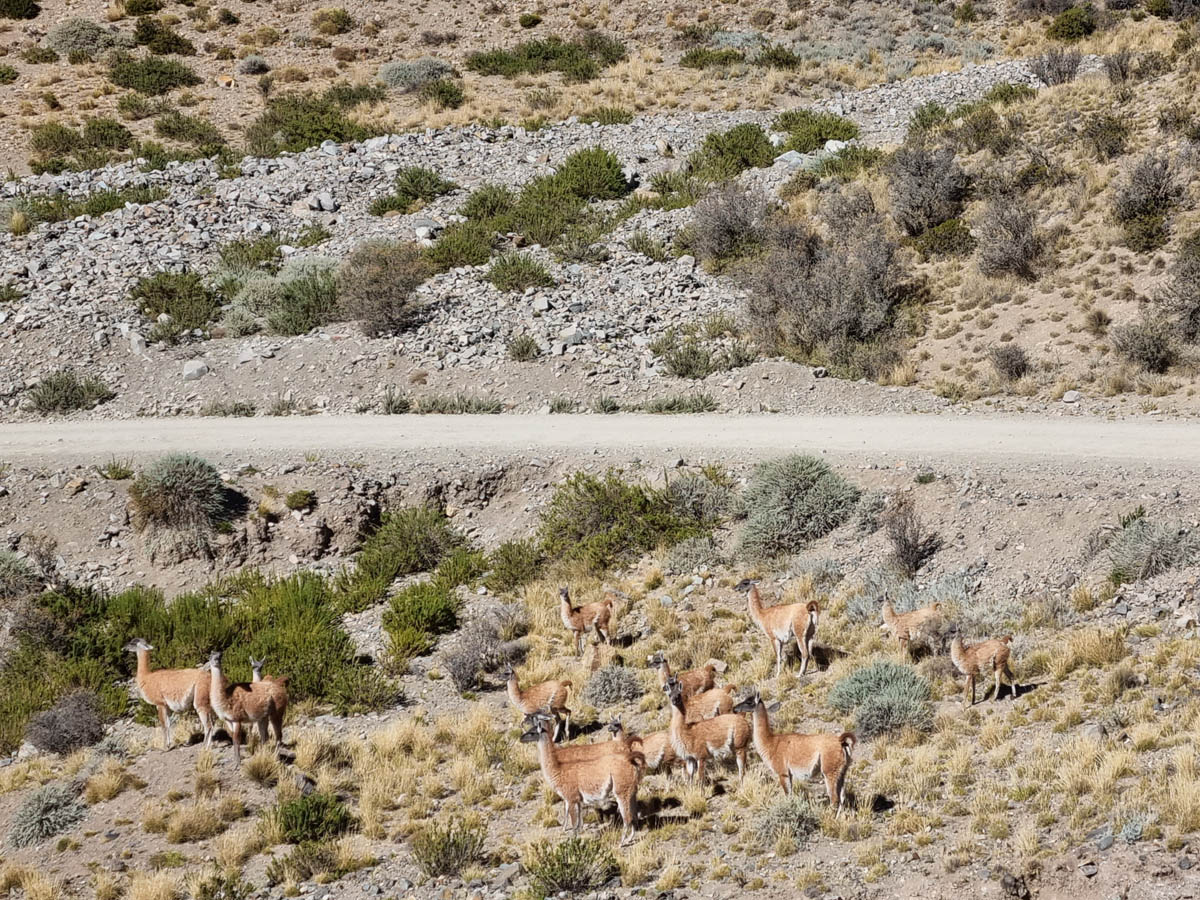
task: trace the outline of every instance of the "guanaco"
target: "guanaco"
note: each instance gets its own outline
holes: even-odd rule
[[[564,586],[560,589],[560,613],[564,625],[574,636],[576,657],[582,655],[582,645],[584,633],[589,629],[595,629],[598,641],[610,644],[610,628],[614,597],[610,594],[602,600],[574,608],[571,603],[568,587]]]
[[[566,705],[568,694],[573,686],[570,680],[550,680],[521,691],[515,670],[510,666],[507,671],[507,691],[509,699],[513,706],[527,716],[534,714],[540,711],[549,713],[555,717],[555,729],[554,740],[558,740],[559,732],[565,718],[564,737],[569,740],[569,731],[571,711]]]
[[[686,722],[686,708],[678,681],[672,679],[666,688],[672,703],[672,716],[669,731],[671,742],[676,754],[694,774],[698,783],[704,784],[706,763],[708,759],[733,755],[736,761],[739,777],[744,777],[747,750],[751,742],[751,729],[744,716],[737,714],[726,714],[694,723]]]
[[[993,700],[999,700],[1002,679],[1009,683],[1011,696],[1016,697],[1016,684],[1009,666],[1011,635],[985,641],[966,647],[955,629],[949,654],[955,666],[967,679],[964,691],[964,708],[975,704],[975,690],[976,678],[991,676],[994,680]]]
[[[714,688],[695,695],[685,700],[686,719],[689,724],[733,712],[734,702],[733,697],[737,690],[736,685],[729,684],[718,688]]]
[[[807,734],[797,733],[775,733],[771,730],[768,708],[757,691],[734,708],[739,713],[750,712],[754,745],[761,759],[776,776],[785,793],[790,794],[793,786],[793,779],[798,776],[811,778],[820,773],[824,776],[830,804],[835,811],[840,810],[845,798],[845,778],[857,740],[852,732]]]
[[[521,742],[537,742],[540,767],[548,784],[562,798],[565,808],[564,827],[580,831],[582,824],[582,804],[600,804],[614,799],[623,821],[622,844],[632,839],[637,818],[636,796],[640,779],[639,752],[628,757],[619,753],[601,755],[594,758],[568,761],[561,757],[563,748],[556,747],[553,741],[553,717],[540,713],[535,716],[534,727],[522,734]]]
[[[274,732],[276,744],[281,744],[283,719],[287,704],[286,685],[276,681],[232,683],[227,680],[220,669],[222,651],[213,651],[205,667],[211,673],[210,690],[211,706],[216,715],[226,724],[233,742],[236,764],[241,765],[241,725],[256,725],[261,742],[266,742],[268,722]]]
[[[140,695],[144,701],[155,706],[163,733],[165,751],[172,748],[172,714],[186,711],[190,707],[196,711],[203,732],[205,747],[210,745],[215,722],[209,696],[209,673],[202,669],[166,669],[150,671],[149,653],[155,648],[144,639],[138,638],[125,645],[125,650],[137,654],[137,667],[135,681]]]
[[[679,761],[673,745],[669,731],[660,731],[644,735],[638,736],[632,739],[635,746],[639,748],[643,756],[646,771],[656,771],[663,769],[669,772]]]
[[[882,609],[883,627],[891,633],[902,649],[910,650],[912,643],[928,639],[932,626],[941,616],[941,604],[936,602],[926,607],[900,614],[896,613],[888,595],[885,593]]]
[[[762,630],[771,643],[776,656],[776,679],[781,671],[785,649],[792,639],[796,639],[801,658],[801,675],[805,674],[811,656],[814,637],[819,617],[820,607],[816,599],[807,603],[783,604],[765,608],[756,584],[751,584],[748,592],[747,603],[750,617]]]
[[[681,683],[685,700],[714,688],[715,682],[716,667],[711,663],[699,668],[679,673],[673,673],[666,656],[660,653],[650,658],[651,664],[657,666],[660,686],[664,687],[670,678],[676,677]]]

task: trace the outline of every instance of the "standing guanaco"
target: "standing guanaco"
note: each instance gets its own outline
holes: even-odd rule
[[[669,772],[679,761],[672,742],[670,732],[666,730],[638,736],[634,741],[635,745],[640,748],[644,759],[645,771],[656,771],[663,769]]]
[[[950,656],[956,668],[967,677],[964,693],[964,708],[975,704],[975,686],[977,677],[992,677],[994,681],[993,700],[999,700],[1002,680],[1007,680],[1011,689],[1011,695],[1015,698],[1017,689],[1013,674],[1009,666],[1011,635],[978,643],[969,647],[964,645],[955,627],[950,650]]]
[[[170,750],[173,744],[171,732],[172,714],[186,711],[190,707],[194,709],[200,721],[206,748],[210,745],[215,722],[209,696],[209,673],[202,669],[166,669],[150,671],[149,652],[155,648],[144,639],[138,638],[125,645],[125,650],[137,654],[137,667],[135,681],[140,695],[144,701],[155,706],[163,733],[165,750]]]
[[[573,633],[576,657],[582,655],[582,644],[584,633],[589,629],[595,629],[598,641],[611,644],[610,635],[611,618],[614,601],[613,595],[608,595],[602,600],[574,608],[571,603],[568,587],[564,586],[560,589],[560,613],[564,626]]]
[[[650,663],[658,668],[659,685],[664,688],[670,678],[675,677],[680,681],[682,687],[685,700],[695,695],[714,689],[716,668],[711,662],[702,667],[679,673],[673,673],[666,657],[661,652],[650,658]]]
[[[935,624],[941,617],[941,603],[935,602],[928,606],[900,614],[896,613],[888,595],[885,593],[882,609],[883,628],[890,632],[902,649],[911,650],[912,643],[928,640]]]
[[[767,708],[758,691],[734,708],[739,713],[750,712],[755,747],[761,759],[776,776],[785,793],[791,793],[795,776],[811,778],[821,773],[824,777],[830,803],[835,811],[840,810],[845,798],[845,778],[857,739],[852,732],[807,734],[772,732]]]
[[[751,584],[747,596],[747,604],[750,617],[760,628],[768,638],[776,655],[776,679],[780,673],[786,646],[795,637],[802,661],[800,675],[805,673],[811,656],[814,637],[819,617],[820,607],[816,600],[805,603],[783,604],[770,607],[764,607],[756,584]]]
[[[554,739],[558,741],[559,731],[565,718],[564,736],[568,741],[570,736],[569,731],[571,711],[566,705],[568,694],[572,687],[572,682],[568,680],[551,680],[521,690],[514,667],[507,668],[507,691],[509,699],[513,706],[527,716],[540,712],[549,712],[555,719]]]
[[[269,722],[274,732],[277,745],[282,743],[282,726],[287,704],[286,685],[273,681],[242,683],[230,683],[224,676],[220,668],[222,652],[214,650],[205,666],[211,674],[210,687],[211,706],[216,715],[226,724],[233,742],[236,762],[241,765],[241,725],[256,725],[262,742],[267,740],[267,726]]]
[[[704,783],[706,761],[712,758],[734,755],[740,777],[744,776],[747,750],[751,742],[751,729],[744,716],[737,714],[726,714],[693,723],[686,722],[686,708],[679,683],[673,679],[666,685],[672,706],[672,716],[669,731],[673,748],[678,758],[684,761],[690,771],[694,767],[696,779],[700,784]]]
[[[623,821],[622,844],[632,839],[637,817],[636,795],[640,777],[641,753],[633,753],[629,756],[613,753],[569,761],[561,757],[562,750],[553,743],[553,717],[539,713],[534,716],[534,727],[522,734],[521,742],[537,742],[540,766],[547,783],[563,800],[565,808],[564,827],[573,827],[577,833],[582,827],[582,804],[598,804],[614,799]]]

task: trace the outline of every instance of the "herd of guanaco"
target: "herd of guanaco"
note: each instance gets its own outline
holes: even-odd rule
[[[583,806],[615,802],[623,822],[623,841],[631,838],[637,823],[637,789],[644,773],[681,767],[702,786],[710,761],[733,758],[740,778],[745,774],[750,746],[789,794],[796,778],[824,777],[830,808],[840,812],[846,801],[846,777],[857,740],[853,733],[794,733],[773,731],[769,715],[779,704],[768,705],[757,688],[741,701],[735,701],[736,685],[717,685],[717,665],[712,663],[687,671],[674,671],[661,652],[648,659],[670,704],[670,724],[665,730],[641,735],[628,734],[618,718],[607,725],[609,739],[591,743],[559,744],[570,739],[571,710],[567,704],[573,683],[554,679],[522,688],[514,668],[507,669],[507,697],[525,721],[521,741],[536,743],[540,768],[547,783],[565,804],[565,827],[580,829]],[[251,659],[252,681],[231,683],[222,671],[222,651],[214,651],[204,665],[193,669],[150,669],[151,644],[139,637],[125,646],[137,656],[136,685],[142,699],[156,707],[166,750],[172,747],[172,717],[193,709],[199,719],[205,748],[210,748],[217,726],[221,724],[232,739],[236,761],[240,764],[243,729],[255,728],[264,745],[271,727],[277,746],[283,743],[283,720],[288,704],[287,677],[263,676],[264,660]],[[757,585],[749,584],[747,603],[749,619],[761,629],[775,654],[777,679],[791,643],[796,643],[802,677],[811,663],[820,614],[818,601],[765,606]],[[1011,635],[966,646],[953,625],[949,658],[966,679],[964,705],[974,705],[977,678],[991,679],[996,700],[1005,681],[1014,696],[1017,688],[1009,665]],[[940,603],[898,614],[886,593],[882,607],[882,625],[906,653],[946,632]],[[559,595],[561,618],[580,656],[585,635],[593,631],[598,643],[611,644],[614,596],[575,608],[565,586]]]
[[[569,740],[570,711],[566,706],[570,681],[549,681],[522,689],[514,669],[508,669],[508,696],[513,707],[524,716],[523,742],[536,742],[544,780],[565,804],[564,827],[580,829],[583,805],[615,802],[623,822],[622,841],[631,838],[637,821],[637,792],[642,774],[682,765],[688,775],[703,786],[708,763],[732,757],[742,778],[751,746],[789,795],[797,778],[823,777],[831,809],[839,813],[846,801],[846,778],[858,738],[851,732],[809,734],[773,731],[769,716],[780,704],[768,705],[757,688],[741,702],[735,701],[736,685],[716,685],[717,666],[712,663],[687,671],[675,672],[661,652],[648,659],[670,703],[671,717],[668,729],[642,735],[628,734],[618,718],[607,726],[611,738],[588,744],[557,744],[560,733]],[[747,605],[750,620],[762,630],[775,654],[777,679],[791,644],[796,643],[803,677],[813,659],[814,641],[821,614],[818,601],[766,606],[756,583],[748,588]],[[1006,680],[1014,696],[1017,690],[1009,664],[1011,635],[966,647],[953,626],[950,659],[966,680],[963,704],[974,705],[976,679],[983,677],[994,681],[994,699],[999,699],[1001,682]],[[946,625],[940,603],[898,615],[886,594],[882,608],[882,624],[907,654],[920,645],[930,645]],[[594,630],[598,642],[610,643],[614,597],[576,608],[571,603],[569,589],[560,589],[561,618],[574,640],[576,656],[581,653],[584,634]]]

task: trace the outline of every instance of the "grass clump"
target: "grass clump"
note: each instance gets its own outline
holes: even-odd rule
[[[745,492],[745,507],[749,511],[741,539],[742,551],[754,557],[771,557],[798,551],[811,541],[820,538],[848,520],[853,513],[860,495],[859,489],[836,474],[820,459],[806,455],[792,455],[760,464],[755,468]]]
[[[32,565],[24,558],[9,550],[0,550],[0,597],[7,599],[22,599],[34,593],[39,589],[41,582]]]
[[[823,147],[828,140],[849,141],[859,136],[859,127],[852,121],[831,113],[802,109],[786,111],[776,118],[772,126],[774,130],[788,133],[789,137],[781,151],[795,150],[800,153],[811,153]]]
[[[74,826],[83,819],[86,811],[84,806],[78,802],[75,791],[65,784],[53,783],[40,788],[28,797],[14,813],[9,829],[9,843],[16,848],[23,848],[42,843]]]
[[[535,338],[528,334],[523,333],[512,338],[507,345],[507,354],[510,359],[517,362],[527,362],[536,359],[540,354],[541,350]]]
[[[611,125],[629,124],[633,119],[633,115],[627,108],[612,106],[596,107],[578,116],[580,121],[588,124]]]
[[[626,57],[626,49],[620,41],[595,32],[585,32],[578,40],[567,42],[557,37],[521,43],[508,50],[498,49],[472,53],[466,58],[467,69],[482,75],[499,75],[509,78],[553,72],[560,72],[567,83],[589,82],[603,70]]]
[[[543,896],[553,896],[563,892],[571,894],[598,890],[620,871],[615,857],[604,842],[591,837],[572,837],[560,842],[542,841],[529,846],[523,855],[522,864],[530,876],[532,887]]]
[[[130,292],[128,299],[146,318],[155,322],[147,337],[152,341],[175,343],[190,332],[207,328],[219,309],[216,296],[204,283],[198,274],[192,272],[178,273],[162,271],[141,279]],[[168,319],[159,321],[164,314]]]
[[[312,509],[316,506],[316,495],[314,491],[305,489],[301,489],[287,493],[285,500],[285,505],[289,510],[298,511],[308,511]]]
[[[653,414],[698,414],[716,411],[719,407],[718,403],[711,395],[704,393],[677,395],[656,398],[646,403],[643,407],[645,412]]]
[[[201,83],[200,77],[185,64],[176,60],[153,55],[137,59],[126,54],[118,54],[111,60],[108,77],[114,84],[148,96],[159,96],[184,87],[193,87]]]
[[[501,291],[523,291],[532,287],[553,287],[554,281],[546,267],[530,256],[517,253],[510,253],[502,256],[493,263],[487,272],[487,279]]]
[[[817,831],[821,820],[805,793],[792,794],[772,802],[756,816],[753,825],[753,832],[759,845],[765,847],[772,847],[783,837],[798,843],[805,840]]]
[[[420,414],[477,415],[486,414],[490,415],[502,413],[503,403],[500,399],[464,394],[454,395],[431,395],[420,398],[414,410]]]
[[[689,158],[688,165],[693,174],[704,180],[717,182],[732,179],[751,168],[762,168],[772,164],[777,152],[761,127],[751,123],[746,123],[722,132],[709,133],[699,149]]]
[[[301,796],[279,805],[274,814],[283,838],[289,843],[298,844],[305,842],[325,840],[339,836],[349,830],[354,824],[354,818],[345,805],[330,793],[316,792],[305,796]]]
[[[139,528],[210,529],[226,515],[226,497],[225,488],[215,467],[198,456],[187,453],[173,453],[160,458],[138,475],[129,488],[129,494],[134,524]]]
[[[929,683],[910,666],[886,660],[880,660],[859,669],[835,683],[829,694],[829,704],[841,712],[856,712],[856,732],[860,738],[866,739],[908,728],[924,731],[931,730],[933,723],[933,710],[930,702],[931,692]]]
[[[457,189],[457,184],[440,177],[435,171],[422,167],[410,167],[401,170],[397,175],[392,193],[379,198],[372,202],[369,211],[372,215],[383,215],[389,212],[413,213],[427,202]]]
[[[422,872],[432,878],[448,875],[456,875],[469,866],[480,864],[486,859],[483,849],[486,833],[485,828],[477,822],[455,818],[442,823],[435,822],[418,830],[411,839],[412,852]]]
[[[445,78],[423,84],[417,94],[423,102],[430,103],[438,110],[457,109],[462,106],[465,101],[466,97],[462,84],[457,80]]]
[[[97,376],[85,375],[81,376],[76,370],[67,368],[47,376],[30,390],[30,399],[35,410],[43,414],[58,413],[67,413],[83,409],[90,409],[115,397],[115,392]]]
[[[733,49],[716,49],[697,47],[691,49],[684,53],[679,62],[680,66],[687,68],[699,69],[718,68],[745,62],[745,55],[742,51]]]
[[[1140,581],[1192,564],[1200,557],[1200,536],[1180,522],[1156,522],[1140,516],[1122,527],[1113,538],[1108,549],[1108,557],[1111,565],[1110,580],[1115,584]]]

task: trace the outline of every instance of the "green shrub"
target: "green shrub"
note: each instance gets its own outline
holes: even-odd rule
[[[1111,341],[1114,349],[1118,354],[1148,371],[1156,373],[1166,372],[1178,356],[1175,325],[1166,317],[1157,315],[1144,315],[1139,320],[1111,329]]]
[[[288,843],[298,844],[304,842],[325,840],[339,836],[349,830],[354,825],[354,818],[344,804],[335,797],[326,793],[316,792],[281,804],[276,809],[275,816],[282,835]]]
[[[330,704],[333,714],[339,716],[351,716],[394,707],[403,700],[403,690],[375,667],[364,665],[355,665],[338,669],[325,689],[325,697]]]
[[[23,599],[33,594],[39,589],[41,582],[28,561],[9,550],[0,550],[0,597],[6,600]]]
[[[718,407],[718,403],[711,395],[704,393],[677,395],[656,398],[646,403],[643,408],[647,413],[658,414],[697,414],[716,411]]]
[[[21,54],[21,58],[26,62],[32,64],[45,64],[57,62],[59,58],[58,53],[51,49],[46,47],[35,46],[26,49]]]
[[[829,704],[841,712],[856,712],[856,733],[861,740],[911,727],[919,731],[929,731],[933,724],[933,712],[930,700],[931,693],[929,682],[917,673],[913,667],[890,661],[876,661],[840,679],[829,692]]]
[[[556,182],[567,191],[582,200],[603,200],[620,198],[629,192],[629,186],[617,157],[610,151],[598,146],[575,151],[562,162],[554,177]]]
[[[160,55],[174,54],[183,55],[195,55],[196,49],[192,42],[185,38],[164,22],[148,17],[142,17],[137,20],[133,36],[136,44],[145,46],[150,53]]]
[[[697,47],[691,49],[684,53],[679,62],[680,66],[690,68],[701,69],[722,67],[743,62],[745,58],[743,51],[731,49],[714,49]]]
[[[995,85],[984,94],[983,101],[990,103],[997,103],[1001,105],[1008,105],[1032,99],[1036,96],[1036,90],[1027,84],[1004,82]]]
[[[192,330],[203,329],[212,321],[219,308],[216,296],[195,272],[173,273],[164,271],[141,279],[130,292],[128,300],[145,318],[155,321],[163,313],[171,318],[168,322],[156,322],[149,335],[150,340],[173,343]]]
[[[163,188],[133,187],[124,189],[95,191],[82,197],[73,197],[64,193],[49,197],[34,196],[25,199],[18,208],[24,211],[30,223],[66,221],[82,215],[97,217],[122,208],[128,203],[141,204],[153,202],[167,196]]]
[[[279,234],[274,233],[257,237],[240,239],[222,244],[218,250],[218,257],[221,269],[241,273],[253,271],[265,271],[272,274],[278,271],[281,261],[279,250],[283,242]]]
[[[847,141],[858,137],[860,131],[856,123],[834,114],[803,109],[786,111],[776,118],[772,126],[775,131],[787,132],[790,136],[782,151],[794,150],[800,153],[811,153],[824,147],[825,143],[830,140]]]
[[[1153,522],[1144,517],[1138,517],[1122,527],[1111,541],[1107,553],[1111,565],[1110,578],[1114,584],[1142,581],[1175,569],[1194,564],[1200,557],[1200,537],[1192,529],[1180,522]]]
[[[970,228],[961,219],[952,218],[925,231],[913,239],[913,246],[927,259],[949,256],[968,256],[974,249],[976,241],[970,232]]]
[[[745,506],[749,513],[741,539],[742,551],[756,557],[771,557],[799,551],[808,543],[821,537],[848,520],[859,497],[859,490],[832,471],[826,463],[815,457],[796,454],[757,465],[745,491]]]
[[[883,151],[854,143],[832,154],[820,158],[810,171],[812,175],[818,178],[832,178],[844,183],[855,180],[860,174],[874,169],[887,157]]]
[[[412,852],[419,868],[430,878],[459,874],[466,868],[483,862],[486,858],[483,851],[487,831],[480,824],[460,819],[451,819],[443,824],[434,822],[418,830],[411,838]]]
[[[556,71],[562,73],[566,83],[586,82],[597,76],[601,70],[623,59],[626,54],[624,46],[617,40],[592,32],[584,35],[580,40],[568,42],[556,37],[519,44],[509,50],[497,49],[472,53],[467,57],[466,64],[468,69],[482,75],[501,75],[512,79],[523,74],[540,74]]]
[[[30,144],[31,150],[36,154],[43,157],[60,156],[70,153],[80,148],[83,144],[82,137],[78,132],[56,121],[39,124],[31,131]]]
[[[450,181],[444,179],[430,169],[419,167],[411,167],[402,170],[397,174],[392,193],[381,197],[372,202],[369,211],[372,215],[382,215],[387,212],[398,211],[405,213],[413,212],[425,203],[457,189],[457,185]]]
[[[486,224],[474,220],[463,223],[456,223],[446,228],[433,246],[427,250],[427,257],[435,271],[446,271],[458,267],[483,265],[489,260],[494,240],[494,233]]]
[[[630,557],[653,549],[660,544],[669,544],[693,534],[694,527],[672,514],[666,495],[647,486],[625,482],[617,471],[611,470],[601,477],[578,471],[557,487],[553,497],[543,510],[540,535],[544,548],[549,557],[582,561],[594,570],[602,570]]]
[[[737,504],[737,499],[732,483],[705,470],[699,473],[686,473],[671,480],[665,489],[667,501],[673,513],[681,519],[708,526],[715,525],[734,512]]]
[[[18,73],[16,69],[9,65],[5,64],[0,64],[0,85],[6,85],[14,83],[18,77]]]
[[[426,84],[451,78],[455,73],[453,67],[447,63],[430,57],[426,57],[411,61],[395,61],[382,64],[377,74],[378,80],[389,87],[407,92],[416,91]]]
[[[510,214],[516,205],[517,195],[506,186],[498,184],[488,184],[474,190],[457,212],[468,219],[487,220]]]
[[[98,377],[87,375],[81,377],[75,370],[67,368],[47,376],[30,390],[30,397],[35,410],[43,414],[56,413],[66,413],[82,409],[88,409],[114,398],[116,394]]]
[[[344,8],[322,8],[314,13],[311,20],[313,28],[321,34],[330,36],[343,34],[349,31],[354,27],[355,23],[350,14]]]
[[[344,874],[341,861],[342,857],[335,842],[329,841],[306,841],[297,845],[285,856],[273,857],[268,864],[264,874],[269,885],[336,879]],[[219,893],[212,900],[235,900],[226,893]]]
[[[350,119],[346,113],[347,109],[368,98],[361,90],[347,86],[334,86],[321,95],[307,94],[284,94],[270,99],[265,110],[245,131],[248,151],[255,155],[266,157],[276,156],[283,152],[298,152],[330,140],[339,143],[364,140],[372,136],[373,130]]]
[[[305,489],[300,489],[287,494],[285,498],[285,505],[290,510],[299,510],[308,511],[315,507],[317,498],[315,492]]]
[[[529,29],[537,26],[542,20],[541,16],[534,13],[522,13],[518,19],[518,24],[523,28]]]
[[[225,488],[215,467],[195,454],[173,453],[160,458],[140,473],[128,489],[135,524],[140,530],[149,527],[210,529],[227,514]]]
[[[418,244],[375,241],[356,246],[337,273],[338,305],[344,317],[362,322],[365,333],[371,336],[397,334],[414,325],[420,317],[422,305],[413,292],[430,275],[430,265],[423,249]]]
[[[754,64],[762,67],[786,70],[794,70],[799,68],[803,65],[804,59],[801,55],[790,49],[777,44],[767,44],[753,59]]]
[[[76,799],[76,793],[70,786],[60,783],[51,783],[35,791],[18,807],[13,816],[9,832],[9,843],[16,848],[23,848],[42,843],[76,825],[84,818],[87,809]]]
[[[709,133],[701,146],[689,159],[689,166],[692,172],[702,179],[710,181],[721,181],[734,178],[748,169],[765,167],[771,165],[777,153],[761,126],[749,123],[732,127],[729,131]]]
[[[635,672],[621,665],[611,664],[596,670],[588,679],[581,696],[584,702],[601,709],[627,704],[640,699],[644,693],[644,686]]]
[[[200,78],[191,68],[176,60],[152,56],[136,59],[124,54],[118,54],[110,61],[109,78],[117,86],[127,88],[149,96],[158,96],[183,87],[191,87],[202,83]]]
[[[165,4],[160,0],[126,0],[125,7],[125,13],[130,16],[139,17],[156,13],[162,10]]]
[[[292,336],[304,334],[335,320],[338,306],[336,275],[331,269],[317,269],[302,276],[283,281],[282,295],[278,305],[267,314],[267,322],[273,333]]]
[[[611,850],[599,839],[587,837],[571,837],[560,842],[540,841],[529,846],[522,860],[525,870],[529,873],[533,889],[541,896],[554,896],[562,892],[573,894],[599,890],[620,871]]]
[[[237,400],[214,400],[201,407],[199,413],[200,417],[253,417],[257,408],[252,402]]]
[[[1073,6],[1057,15],[1047,27],[1047,36],[1052,39],[1068,42],[1074,42],[1090,35],[1096,30],[1096,24],[1094,10],[1091,4],[1081,6]]]
[[[503,411],[503,403],[500,399],[459,393],[454,395],[427,395],[418,401],[415,411],[421,414],[440,414],[463,415],[498,414]]]
[[[1099,159],[1107,161],[1119,156],[1124,152],[1130,133],[1130,125],[1126,117],[1100,113],[1088,118],[1081,131],[1081,136],[1092,149]]]
[[[501,256],[492,264],[487,273],[487,279],[501,291],[523,291],[532,287],[553,287],[554,281],[549,272],[541,263],[526,254],[510,253]]]
[[[816,832],[820,824],[820,817],[806,794],[798,793],[774,800],[756,816],[753,825],[753,832],[759,846],[773,846],[781,838],[787,838],[798,843],[803,841]]]
[[[516,589],[532,581],[541,569],[542,555],[538,542],[531,540],[511,540],[498,545],[488,558],[488,572],[484,581],[489,590],[497,594]]]
[[[584,113],[579,116],[580,121],[588,124],[611,125],[629,124],[633,119],[633,113],[622,107],[607,106],[595,108]]]
[[[1168,217],[1183,194],[1169,157],[1149,152],[1139,158],[1117,187],[1112,203],[1114,217],[1124,230],[1127,244],[1136,251],[1147,252],[1163,245],[1169,236]]]
[[[419,89],[418,95],[423,102],[432,103],[436,110],[458,109],[465,101],[465,94],[461,82],[453,79],[444,78],[424,83]]]
[[[536,339],[527,334],[521,334],[512,338],[508,343],[506,348],[508,357],[514,361],[521,362],[526,362],[534,360],[539,356],[541,351]]]
[[[225,139],[214,125],[206,119],[186,115],[171,109],[158,117],[154,124],[155,134],[161,137],[209,149],[214,152],[225,143]]]
[[[7,19],[33,19],[39,14],[41,7],[33,0],[0,0],[0,18]]]

